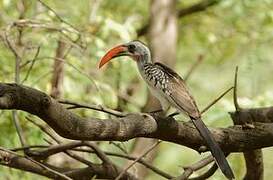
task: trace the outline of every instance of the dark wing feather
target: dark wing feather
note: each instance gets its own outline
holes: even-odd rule
[[[170,93],[170,95],[169,96],[176,105],[177,108],[184,113],[185,113],[189,116],[195,118],[199,118],[200,116],[200,114],[196,104],[193,97],[192,97],[187,88],[183,79],[175,72],[170,68],[160,63],[155,63],[155,65],[167,74],[168,74],[169,78],[169,82],[168,86]]]
[[[232,171],[227,161],[223,152],[217,143],[214,139],[209,130],[201,119],[201,116],[198,109],[196,104],[193,98],[190,94],[183,80],[178,74],[168,67],[160,63],[155,63],[156,66],[161,69],[164,73],[168,75],[169,79],[169,83],[168,86],[170,91],[169,93],[169,97],[170,97],[172,101],[179,110],[185,113],[189,116],[190,116],[195,126],[205,141],[216,161],[216,162],[224,174],[228,179],[234,179],[234,176]]]

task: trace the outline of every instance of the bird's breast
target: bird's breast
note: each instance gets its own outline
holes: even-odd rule
[[[161,70],[155,67],[151,66],[146,66],[148,67],[144,67],[144,68],[141,73],[141,74],[143,78],[149,86],[158,91],[162,91],[164,94],[168,95],[170,91],[168,90],[170,90],[168,86],[169,82],[169,77]]]

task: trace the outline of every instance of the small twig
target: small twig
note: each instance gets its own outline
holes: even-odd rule
[[[169,179],[173,178],[173,176],[170,176],[172,175],[165,173],[167,172],[162,171],[146,161],[142,158],[137,161],[137,162],[148,168],[152,171],[156,173],[161,176],[166,178]],[[105,154],[111,156],[122,158],[134,161],[135,159],[136,161],[137,157],[135,157],[127,155],[104,151]],[[72,151],[86,152],[91,153],[96,153],[92,150],[86,149],[80,149],[74,148],[76,149],[72,149]]]
[[[201,112],[201,114],[205,113],[208,109],[216,103],[224,96],[231,90],[235,87],[231,87],[224,92],[218,97],[205,107]]]
[[[94,85],[97,91],[100,92],[100,88],[97,86],[96,81],[89,76],[89,75],[82,71],[74,65],[73,64],[68,62],[61,58],[45,57],[46,58],[55,60],[64,62],[64,63],[68,65],[78,72],[79,73],[88,78]]]
[[[18,28],[24,28],[26,27],[35,29],[33,28],[37,28],[44,29],[51,31],[55,31],[58,32],[68,39],[71,43],[71,46],[76,47],[81,49],[85,48],[84,45],[83,45],[79,43],[78,42],[80,38],[80,36],[75,40],[70,37],[68,33],[75,33],[75,31],[71,30],[71,29],[60,26],[56,26],[53,24],[49,24],[48,22],[44,22],[28,19],[21,19],[13,22],[13,26],[17,27]],[[76,33],[78,35],[79,35],[77,31]],[[23,66],[26,64],[24,63],[22,66]]]
[[[27,80],[32,69],[39,54],[40,50],[40,46],[38,46],[37,50],[34,57],[31,62],[32,62],[29,68],[25,77],[21,83],[21,84],[25,84],[23,83]]]
[[[184,77],[184,81],[186,82],[192,74],[194,71],[201,63],[204,59],[204,56],[201,54],[200,54],[197,59],[192,65]]]
[[[25,158],[30,161],[38,165],[44,169],[57,175],[58,176],[68,180],[72,180],[71,178],[65,175],[50,168],[41,163],[34,160],[29,157],[26,156],[24,157],[12,151],[5,149],[1,147],[0,146],[0,151],[2,151],[8,153],[7,155],[12,154],[14,158],[15,157],[18,157]],[[1,156],[1,153],[0,155]],[[0,158],[1,160],[1,157]]]
[[[54,140],[54,141],[59,142],[57,138],[58,137],[56,137],[50,132],[49,131],[47,128],[31,119],[32,118],[26,117],[27,120],[36,126],[50,137]]]
[[[89,161],[74,153],[67,150],[63,151],[65,154],[73,159],[82,163],[90,167],[94,167],[94,163],[93,163]],[[61,144],[61,140],[57,138],[56,138],[54,139],[53,139],[56,143],[60,145]],[[86,142],[81,142],[79,143],[83,144]],[[49,144],[51,143],[49,142],[48,142]],[[75,143],[77,143],[76,141]]]
[[[22,151],[23,149],[23,151],[31,149],[40,148],[49,148],[49,146],[45,145],[31,145],[29,146],[21,147],[9,149],[11,151],[16,151],[14,152],[18,151]]]
[[[44,141],[50,145],[54,145],[54,143],[49,140],[50,139],[44,138],[43,139]]]
[[[12,110],[12,117],[16,130],[17,133],[21,144],[23,147],[27,144],[26,143],[24,136],[23,131],[18,118],[18,112],[16,110]]]
[[[202,180],[207,179],[213,175],[216,171],[218,168],[217,164],[215,162],[210,168],[210,169],[206,171],[206,172],[199,176],[191,178],[188,179],[190,180]]]
[[[71,152],[67,150],[65,150],[64,153],[70,157],[88,166],[93,167],[94,165],[93,163],[79,156],[78,155]],[[37,126],[44,132],[52,138],[56,143],[60,145],[61,144],[61,140],[57,137],[56,137],[49,131],[41,125],[37,123],[36,122],[29,119],[27,120],[29,120]],[[51,145],[53,144],[47,140],[45,141]],[[79,143],[84,144],[84,142],[81,142]],[[74,141],[74,143],[78,143],[76,142]]]
[[[158,140],[155,144],[154,142],[154,145],[153,145],[146,151],[140,156],[136,159],[123,170],[115,179],[115,180],[119,180],[127,171],[129,169],[135,164],[142,158],[145,156],[154,149],[157,145],[161,143],[162,142]]]
[[[106,154],[102,151],[93,143],[89,142],[85,142],[85,146],[86,145],[93,149],[97,156],[101,159],[104,164],[112,165],[113,164],[110,159],[106,156]]]
[[[75,102],[74,102],[67,100],[59,100],[58,102],[63,104],[74,105],[71,107],[66,108],[68,109],[85,108],[94,110],[99,111],[113,115],[117,117],[122,117],[126,116],[126,114],[115,110],[113,110],[109,108],[104,107],[100,105],[92,105],[82,104]]]
[[[84,144],[83,142],[77,141],[73,141],[75,142],[65,143],[61,143],[57,145],[53,145],[41,151],[31,151],[28,153],[32,156],[36,156],[40,159],[44,159],[50,156],[61,152],[66,151],[70,149],[75,148],[81,146],[85,145]]]
[[[60,32],[64,35],[74,43],[75,43],[80,40],[81,40],[82,34],[76,27],[67,21],[62,18],[56,11],[44,2],[42,0],[38,0],[41,4],[55,15],[59,21],[67,25],[75,31],[77,35],[78,36],[76,40],[74,40],[70,39],[70,37],[60,31]],[[84,46],[82,44],[78,45],[82,48],[84,48]]]
[[[36,61],[41,60],[48,59],[58,61],[63,62],[67,65],[71,67],[79,73],[90,80],[93,84],[97,91],[100,92],[100,88],[97,85],[95,80],[91,78],[88,74],[84,72],[80,69],[76,67],[76,66],[71,63],[68,63],[70,62],[64,60],[63,58],[59,58],[47,56],[43,57],[36,58]],[[26,62],[29,63],[33,61],[31,61]]]
[[[64,174],[61,173],[52,169],[41,163],[37,161],[36,161],[33,159],[27,156],[26,155],[26,159],[27,159],[38,165],[46,170],[51,172],[59,176],[60,177],[61,177],[68,180],[74,180]]]
[[[64,153],[73,159],[75,159],[75,160],[80,162],[90,167],[94,167],[95,164],[89,161],[74,153],[67,151],[64,152]]]
[[[74,159],[82,163],[91,167],[95,166],[94,165],[93,163],[73,153],[66,150],[67,151],[64,151],[65,154]],[[43,126],[37,123],[29,118],[26,117],[27,119],[38,127],[49,136],[58,144],[62,143],[61,142],[58,137],[56,137]],[[49,141],[48,143],[50,144]]]
[[[6,28],[6,32],[5,30],[3,40],[5,41],[6,45],[11,51],[14,55],[16,59],[19,58],[17,59],[21,59],[21,57],[17,51],[15,49],[8,38],[8,33],[12,27],[12,25],[10,25]]]
[[[55,15],[59,21],[66,24],[76,31],[79,36],[81,35],[81,34],[77,28],[65,20],[53,9],[41,0],[37,0],[45,7]]]
[[[8,33],[13,26],[11,25],[10,27],[9,25],[4,33],[4,39],[8,48],[10,49],[13,54],[15,58],[15,83],[18,84],[20,83],[20,69],[21,57],[20,55],[13,46],[8,37]],[[22,128],[19,121],[17,112],[18,111],[14,110],[12,112],[12,119],[15,126],[16,131],[18,135],[21,144],[24,148],[26,142],[24,136]]]
[[[188,179],[188,178],[193,172],[198,170],[201,169],[206,166],[210,163],[214,161],[214,159],[212,155],[210,155],[201,160],[187,167],[184,167],[184,171],[182,175],[175,178],[173,179],[176,180],[184,180]]]
[[[40,76],[35,80],[33,80],[33,81],[30,85],[31,87],[35,85],[36,83],[41,82],[39,81],[45,78],[45,77],[52,74],[52,70],[49,70],[49,71],[45,73]]]
[[[238,102],[237,95],[237,80],[238,70],[238,66],[236,66],[235,72],[234,83],[234,87],[233,96],[234,104],[236,111],[240,111],[241,109]]]
[[[120,143],[116,143],[113,141],[109,141],[109,144],[112,144],[124,153],[128,155],[128,153],[126,149],[124,148],[126,147],[121,147]],[[121,141],[121,143],[122,143],[122,142]]]

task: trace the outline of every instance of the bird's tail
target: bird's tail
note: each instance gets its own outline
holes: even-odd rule
[[[206,143],[212,154],[218,166],[226,177],[229,179],[234,179],[234,175],[229,165],[223,152],[211,134],[209,130],[204,123],[200,118],[197,119],[191,118],[195,126],[198,130],[201,135],[206,142]]]

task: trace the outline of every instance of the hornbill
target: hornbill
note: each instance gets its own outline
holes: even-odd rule
[[[223,152],[211,134],[209,130],[204,123],[201,118],[201,114],[198,108],[194,99],[189,92],[183,79],[175,72],[170,68],[163,64],[157,62],[153,63],[151,59],[151,55],[150,51],[146,45],[138,40],[135,40],[128,43],[116,46],[107,52],[102,58],[99,64],[99,68],[114,58],[122,56],[128,56],[132,58],[137,63],[138,69],[142,77],[146,82],[152,94],[159,100],[164,111],[169,109],[169,107],[174,107],[180,112],[190,117],[193,123],[205,141],[213,156],[217,164],[220,168],[225,176],[229,179],[234,179],[233,173],[227,161]]]

